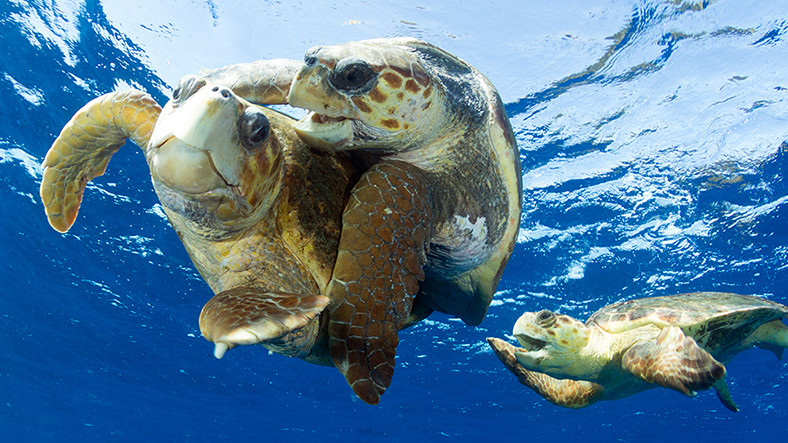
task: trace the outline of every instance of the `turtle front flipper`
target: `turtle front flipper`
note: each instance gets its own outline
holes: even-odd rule
[[[421,171],[409,164],[395,161],[385,161],[377,164],[364,174],[353,190],[342,219],[343,224],[335,267],[326,293],[331,300],[329,315],[329,347],[334,364],[343,374],[357,396],[369,404],[377,404],[380,396],[390,384],[393,375],[398,335],[410,313],[414,296],[418,290],[418,284],[424,277],[425,251],[430,234],[432,214],[427,188]]]
[[[583,380],[557,379],[545,374],[529,370],[523,367],[517,360],[514,353],[516,348],[507,342],[497,338],[489,337],[487,341],[499,359],[517,378],[522,384],[530,388],[550,402],[557,405],[569,408],[582,408],[601,399],[604,393],[604,388],[599,384]]]
[[[204,337],[215,344],[214,354],[216,358],[221,358],[227,350],[238,345],[262,344],[275,347],[277,352],[285,355],[299,356],[299,350],[310,349],[312,344],[305,344],[303,340],[313,340],[317,335],[303,329],[318,328],[318,317],[328,303],[328,298],[320,295],[304,295],[269,292],[257,288],[239,287],[218,293],[203,307],[199,319],[200,330]]]
[[[209,81],[229,88],[236,94],[251,102],[261,104],[286,104],[291,84],[303,64],[299,61],[284,59],[274,59],[230,65],[221,68],[209,70],[205,69],[201,70],[199,75]]]
[[[710,353],[699,346],[694,339],[685,335],[679,327],[671,326],[663,329],[655,340],[644,340],[633,345],[622,357],[622,367],[644,381],[679,391],[687,396],[694,396],[696,391],[712,387],[717,381],[725,376],[726,371],[724,365],[712,357]]]
[[[111,157],[129,138],[142,149],[146,148],[161,108],[147,93],[135,90],[128,90],[105,94],[91,101],[78,111],[65,126],[47,153],[43,164],[44,170],[40,193],[50,225],[57,231],[64,233],[71,227],[76,218],[87,182],[104,173]]]

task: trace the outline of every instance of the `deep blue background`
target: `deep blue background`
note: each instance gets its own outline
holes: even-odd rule
[[[311,437],[350,441],[536,439],[550,441],[657,441],[702,438],[784,440],[788,415],[788,367],[768,352],[749,350],[728,365],[730,388],[742,412],[730,414],[709,391],[693,399],[661,389],[575,411],[553,406],[519,384],[485,346],[485,336],[505,337],[522,311],[549,308],[583,318],[608,303],[630,298],[702,290],[736,291],[788,302],[788,193],[785,176],[788,159],[788,55],[786,6],[735,1],[671,3],[653,2],[461,2],[454,8],[439,2],[285,4],[274,2],[169,2],[155,11],[117,1],[40,2],[13,1],[0,3],[0,339],[0,437],[5,441],[167,441],[298,440]],[[205,67],[269,57],[299,58],[311,45],[393,35],[413,35],[427,39],[476,64],[500,89],[521,148],[524,183],[522,231],[487,319],[476,329],[439,314],[402,333],[394,382],[376,408],[356,400],[337,371],[278,356],[257,347],[236,348],[220,361],[212,358],[212,345],[200,337],[196,315],[212,294],[193,269],[174,232],[162,217],[141,152],[130,144],[113,157],[106,175],[88,186],[78,222],[66,236],[48,227],[38,195],[43,156],[62,126],[87,100],[128,84],[153,94],[163,105],[177,77]]]

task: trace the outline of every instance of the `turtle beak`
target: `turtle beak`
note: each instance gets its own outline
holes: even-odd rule
[[[169,103],[165,106],[152,134],[150,142],[152,159],[151,164],[156,175],[169,186],[187,193],[195,194],[223,187],[236,187],[240,182],[240,168],[244,154],[237,141],[237,127],[236,122],[243,106],[240,100],[229,90],[207,84],[175,108]]]
[[[209,152],[198,149],[173,136],[154,148],[151,163],[151,167],[156,177],[169,187],[185,193],[195,195],[228,186],[228,184],[221,174],[217,171]]]
[[[537,326],[536,317],[535,313],[530,312],[526,312],[517,320],[513,328],[512,334],[516,337],[521,346],[527,351],[535,351],[544,348],[546,344],[544,329]]]
[[[538,369],[541,362],[545,357],[546,353],[545,349],[546,341],[538,339],[523,333],[516,333],[515,336],[519,343],[522,347],[515,350],[514,354],[518,362],[526,368],[533,370]]]
[[[351,142],[354,136],[352,121],[356,111],[348,98],[334,90],[330,85],[328,79],[330,71],[327,67],[317,62],[303,66],[292,85],[288,95],[288,103],[293,106],[313,111],[308,115],[293,125],[296,132],[307,144],[316,148],[328,151],[335,151]]]
[[[530,370],[538,370],[541,362],[547,355],[546,345],[547,341],[544,336],[544,330],[536,325],[536,314],[531,312],[526,312],[517,320],[513,328],[513,334],[522,347],[515,351],[515,357],[522,366]]]
[[[545,341],[534,338],[527,335],[522,334],[520,335],[516,335],[516,338],[522,347],[526,351],[537,351],[543,349],[547,343]]]
[[[338,147],[346,145],[352,141],[353,135],[352,121],[343,117],[335,118],[317,114],[313,112],[308,115],[301,120],[293,124],[293,128],[302,140],[309,145],[315,148],[331,152],[337,151]]]
[[[514,354],[518,362],[525,368],[530,370],[534,370],[539,371],[541,363],[544,359],[546,355],[544,350],[535,351],[531,352],[524,352],[520,350],[516,350]]]

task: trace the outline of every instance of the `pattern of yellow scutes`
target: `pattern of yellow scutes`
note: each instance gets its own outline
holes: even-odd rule
[[[151,133],[162,108],[147,93],[131,90],[113,92],[96,98],[80,109],[64,127],[48,152],[43,163],[44,170],[40,193],[50,225],[59,232],[66,232],[75,221],[82,199],[84,189],[88,181],[103,174],[111,157],[129,138],[144,150],[147,146]]]
[[[355,96],[352,100],[359,111],[368,115],[367,119],[379,127],[391,131],[410,129],[411,123],[417,120],[426,118],[425,112],[431,107],[433,101],[430,97],[433,91],[430,78],[418,65],[410,64],[409,69],[386,67],[378,74],[380,80],[376,86],[365,95]]]

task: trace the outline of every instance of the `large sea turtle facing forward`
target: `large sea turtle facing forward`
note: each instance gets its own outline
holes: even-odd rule
[[[341,215],[359,172],[346,158],[311,152],[294,132],[292,118],[246,101],[207,73],[200,77],[184,77],[163,110],[147,93],[135,90],[110,93],[87,103],[66,125],[46,155],[40,192],[51,227],[65,233],[74,223],[87,181],[103,174],[112,155],[130,138],[144,150],[155,190],[168,217],[196,267],[216,295],[205,306],[200,317],[200,328],[206,338],[214,342],[217,358],[234,345],[260,343],[274,351],[316,363],[332,365],[325,343],[327,317],[319,315],[330,302],[323,294],[333,271],[341,226]],[[277,60],[257,63],[258,75],[255,83],[234,85],[257,102],[283,101],[299,62]]]
[[[714,388],[723,404],[732,411],[738,410],[730,395],[725,379],[726,371],[724,364],[740,352],[755,346],[772,351],[780,358],[788,344],[788,329],[781,319],[788,317],[788,307],[763,298],[728,293],[701,292],[671,296],[637,299],[607,306],[593,314],[584,324],[570,317],[549,311],[527,312],[517,320],[513,332],[522,347],[517,348],[498,338],[487,338],[488,342],[504,365],[517,376],[520,381],[553,403],[566,407],[579,408],[600,400],[617,399],[658,386],[670,388],[690,396],[703,389]]]

